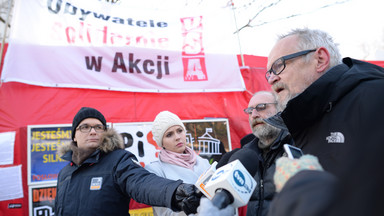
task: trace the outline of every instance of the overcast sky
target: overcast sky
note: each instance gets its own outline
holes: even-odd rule
[[[359,59],[372,60],[384,60],[384,0],[288,0],[283,0],[278,5],[263,12],[255,19],[255,23],[266,22],[270,22],[268,24],[256,27],[243,29],[239,34],[242,53],[247,54],[263,56],[268,56],[270,50],[274,44],[277,34],[285,33],[292,28],[305,27],[321,29],[331,34],[339,45],[342,55]],[[230,0],[149,0],[133,1],[121,0],[120,4],[128,4],[135,7],[148,7],[160,9],[177,9],[181,7],[185,9],[186,1],[189,9],[197,5],[205,9],[214,8],[219,8],[226,4]],[[265,3],[270,1],[240,0],[233,0],[234,4],[239,7],[253,1],[253,5],[237,12],[236,17],[238,27],[243,26],[260,8],[256,7],[260,3]],[[323,9],[318,9],[323,5],[329,3],[335,2],[346,1],[348,2]],[[269,21],[300,13],[305,15],[273,22]],[[3,25],[1,25],[1,34],[3,31]],[[236,30],[235,24],[231,27]],[[241,53],[239,49],[236,53]],[[6,0],[0,0],[2,3]],[[234,35],[234,39],[238,38]]]
[[[359,59],[372,60],[384,60],[384,0],[378,0],[287,0],[283,0],[278,5],[265,11],[256,19],[256,23],[274,20],[294,14],[305,14],[303,15],[270,23],[258,27],[246,28],[240,32],[240,38],[241,49],[244,54],[249,54],[263,56],[268,56],[269,51],[274,44],[277,34],[285,33],[292,28],[304,27],[317,28],[326,31],[331,34],[339,45],[342,55]],[[237,24],[239,28],[246,23],[259,9],[257,6],[251,6],[236,15]],[[183,7],[186,1],[176,0],[156,0],[150,7],[165,8],[172,8]],[[210,7],[219,7],[230,0],[187,0],[189,7],[196,5],[196,1],[201,6],[205,8]],[[233,0],[235,6],[241,6],[251,2],[255,5],[269,1]],[[322,9],[319,9],[322,5],[345,1],[347,2]]]
[[[359,59],[374,60],[384,60],[384,1],[380,0],[351,0],[346,3],[315,11],[311,13],[293,18],[280,21],[257,27],[247,29],[240,33],[242,46],[244,53],[248,53],[258,55],[267,56],[276,39],[276,35],[287,32],[290,28],[303,27],[316,28],[324,30],[331,34],[339,45],[340,50],[343,56],[347,56]],[[286,11],[292,8],[299,7],[303,1],[308,2],[322,2],[324,1],[304,0],[286,0],[286,2],[297,2],[295,6],[290,6],[275,8],[277,14],[280,11]]]

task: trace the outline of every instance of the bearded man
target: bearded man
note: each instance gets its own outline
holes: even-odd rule
[[[264,216],[268,214],[269,206],[276,192],[276,189],[273,181],[273,177],[275,172],[275,161],[282,156],[286,156],[283,148],[283,144],[293,144],[291,137],[287,130],[274,127],[264,122],[264,119],[274,116],[277,112],[277,101],[275,96],[273,93],[266,91],[259,91],[254,94],[249,102],[248,107],[244,111],[249,117],[249,122],[252,132],[241,139],[241,143],[243,147],[256,151],[258,155],[259,164],[254,164],[258,166],[258,171],[254,177],[257,183],[257,187],[255,190],[247,207],[247,216],[253,215]]]

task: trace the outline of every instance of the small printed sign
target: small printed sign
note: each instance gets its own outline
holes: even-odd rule
[[[95,177],[91,179],[90,191],[91,190],[100,190],[102,185],[102,177]]]

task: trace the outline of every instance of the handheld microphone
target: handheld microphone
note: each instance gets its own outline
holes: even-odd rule
[[[210,179],[214,173],[215,173],[218,162],[214,161],[210,167],[203,173],[200,176],[196,182],[195,185],[199,190],[201,192],[208,198],[211,199],[213,198],[213,195],[212,195],[206,191],[205,186],[206,184]]]
[[[241,149],[232,155],[230,159],[228,164],[217,169],[205,186],[205,190],[210,194],[215,194],[211,200],[214,205],[220,209],[224,208],[231,204],[235,208],[243,206],[247,204],[252,194],[255,189],[257,184],[253,177],[256,173],[258,168],[258,163],[257,154],[255,151],[248,149]]]

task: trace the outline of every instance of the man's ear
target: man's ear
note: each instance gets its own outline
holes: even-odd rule
[[[316,70],[318,73],[322,73],[329,69],[330,61],[330,56],[328,51],[325,47],[321,47],[316,51],[317,61],[318,61],[316,66]]]

